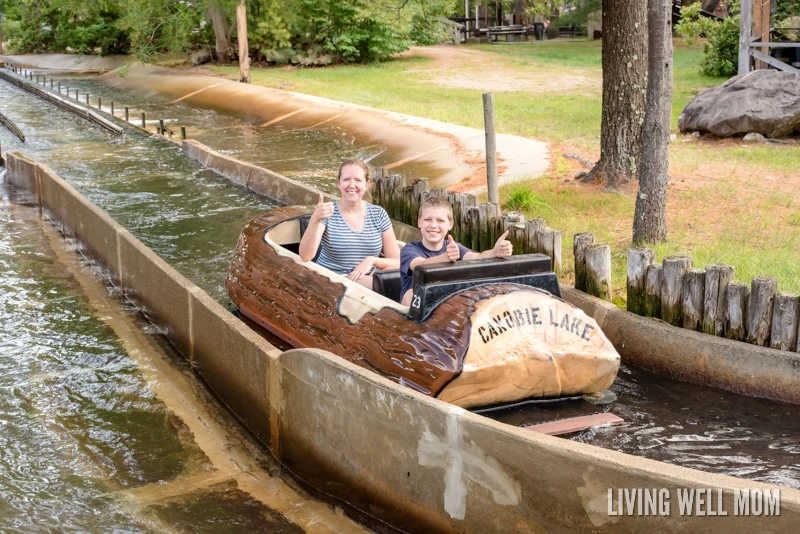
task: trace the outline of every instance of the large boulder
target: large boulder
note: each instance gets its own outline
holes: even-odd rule
[[[770,138],[784,137],[800,131],[800,73],[771,70],[759,70],[732,78],[721,85],[702,91],[683,109],[678,120],[679,129],[683,132],[707,131],[721,137],[725,137],[756,132]]]

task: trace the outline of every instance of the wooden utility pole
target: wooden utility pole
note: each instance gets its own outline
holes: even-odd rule
[[[2,12],[0,12],[0,54],[4,54],[4,49],[3,42],[4,40],[3,27],[5,20],[5,18]]]
[[[483,94],[484,113],[486,144],[486,159],[487,177],[488,203],[499,204],[498,195],[497,168],[496,155],[496,145],[495,124],[493,108],[493,96],[491,92]]]
[[[753,13],[752,4],[752,0],[741,0],[740,19],[740,31],[738,61],[738,74],[741,75],[748,73],[750,64],[750,45],[752,26],[752,17]]]
[[[761,42],[770,42],[770,30],[771,4],[770,0],[755,0],[753,7],[753,29],[752,33],[754,37],[759,37]],[[768,68],[768,64],[758,59],[755,63],[755,68],[758,69]],[[759,47],[759,52],[769,55],[769,47]]]
[[[237,6],[236,14],[237,24],[238,46],[240,73],[240,82],[249,83],[251,80],[249,68],[250,64],[247,31],[246,6],[245,0],[239,0]]]

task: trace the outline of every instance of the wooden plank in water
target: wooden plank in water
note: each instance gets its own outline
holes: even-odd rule
[[[595,426],[606,425],[616,425],[624,423],[623,419],[609,412],[594,414],[569,418],[556,421],[546,422],[523,427],[525,429],[550,435],[561,435],[581,431]]]

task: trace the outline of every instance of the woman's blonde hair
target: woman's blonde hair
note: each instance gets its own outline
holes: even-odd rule
[[[371,179],[371,174],[369,166],[362,160],[353,158],[355,159],[347,159],[340,165],[337,177],[337,183],[341,179],[342,171],[346,166],[355,166],[361,168],[364,172],[366,181],[369,182]]]

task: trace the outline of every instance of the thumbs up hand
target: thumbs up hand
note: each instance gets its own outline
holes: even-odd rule
[[[452,235],[447,235],[447,241],[448,239],[446,250],[445,252],[450,262],[457,262],[460,258],[460,250]]]
[[[509,230],[506,230],[498,239],[493,248],[494,256],[497,257],[508,257],[512,255],[513,247],[512,243],[505,238],[509,235]]]
[[[320,192],[318,201],[316,206],[311,216],[311,221],[317,223],[328,218],[332,215],[334,210],[334,206],[333,202],[324,202],[324,196]]]

